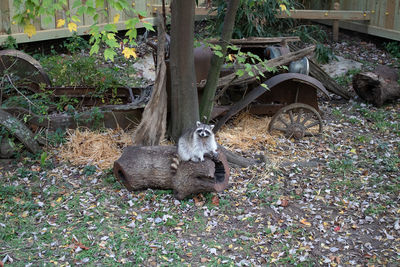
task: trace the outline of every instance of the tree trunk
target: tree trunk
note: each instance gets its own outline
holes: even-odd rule
[[[240,0],[230,0],[227,9],[224,20],[223,28],[221,36],[221,44],[223,57],[220,57],[214,54],[211,61],[211,67],[208,73],[207,82],[203,94],[200,105],[200,116],[202,120],[205,119],[208,123],[213,108],[215,92],[216,92],[218,80],[220,75],[221,68],[224,62],[228,44],[232,36],[234,25],[236,15]]]
[[[205,161],[196,163],[191,161],[184,162],[180,162],[177,171],[174,173],[171,168],[172,158],[176,156],[177,150],[175,146],[154,146],[150,147],[138,146],[130,146],[125,148],[123,154],[118,160],[114,162],[114,176],[130,191],[150,188],[161,189],[173,189],[176,199],[182,199],[192,194],[196,194],[202,192],[218,192],[227,188],[229,180],[229,166],[223,153],[219,150],[219,158],[212,160],[206,157]]]
[[[400,86],[397,81],[386,79],[374,73],[370,72],[366,72],[364,73],[359,73],[353,77],[353,87],[356,93],[363,99],[373,104],[378,107],[382,106],[385,102],[393,100],[400,98]]]
[[[199,120],[198,98],[197,91],[194,64],[193,47],[194,49],[194,25],[195,1],[191,0],[173,0],[171,4],[171,35],[170,58],[171,84],[171,119],[170,123],[171,137],[176,141],[184,130],[193,126],[195,122]]]
[[[160,15],[158,17],[158,40],[157,59],[156,78],[150,101],[145,107],[141,121],[134,133],[133,138],[133,143],[137,145],[148,145],[152,146],[157,145],[163,140],[166,129],[167,105],[166,78],[165,51],[165,26]]]

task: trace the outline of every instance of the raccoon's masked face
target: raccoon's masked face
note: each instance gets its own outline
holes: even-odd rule
[[[210,137],[213,133],[212,134],[212,130],[214,126],[215,125],[211,125],[203,124],[199,122],[198,121],[196,125],[197,127],[197,128],[195,132],[200,138],[206,138]]]

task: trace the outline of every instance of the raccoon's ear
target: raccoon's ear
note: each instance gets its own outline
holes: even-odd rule
[[[211,130],[213,129],[215,125],[211,124],[212,125],[208,125],[210,126]]]
[[[198,122],[197,120],[196,125],[198,128],[201,124],[201,122],[199,121]]]

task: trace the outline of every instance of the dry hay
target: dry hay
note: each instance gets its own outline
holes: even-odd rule
[[[73,165],[97,165],[99,168],[104,169],[111,168],[115,160],[116,160],[121,156],[123,148],[133,143],[131,139],[132,133],[125,132],[122,130],[115,130],[109,129],[103,132],[94,132],[86,129],[84,130],[77,129],[75,130],[68,130],[67,143],[62,146],[60,153],[60,157],[64,160],[70,161]]]
[[[257,149],[261,146],[268,146],[266,145],[276,146],[276,141],[267,131],[271,117],[257,117],[248,113],[249,112],[243,112],[238,115],[233,121],[230,125],[226,125],[218,132],[217,136],[219,143],[220,143],[227,147],[245,150],[250,149]]]

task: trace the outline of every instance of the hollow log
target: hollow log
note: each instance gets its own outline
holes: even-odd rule
[[[400,98],[400,86],[397,81],[386,79],[372,72],[365,72],[354,75],[352,83],[356,94],[366,101],[378,107],[382,106],[386,102]]]
[[[171,168],[172,159],[177,155],[177,148],[174,146],[128,146],[124,151],[120,158],[114,162],[114,176],[130,191],[141,190],[149,188],[158,189],[173,189],[175,197],[180,200],[190,195],[205,192],[218,192],[227,188],[230,174],[228,163],[224,154],[218,150],[218,159],[211,159],[205,156],[205,161],[196,163],[191,161],[181,162],[178,167],[175,173]]]

